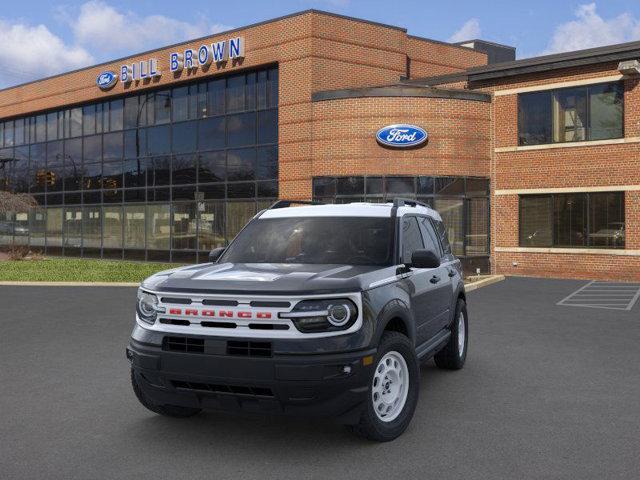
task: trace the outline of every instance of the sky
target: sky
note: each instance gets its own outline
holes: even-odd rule
[[[460,41],[477,38],[515,46],[518,58],[574,50],[635,40],[640,40],[640,0],[527,0],[457,0],[453,1],[415,0],[386,1],[378,0],[235,0],[231,1],[153,0],[122,1],[118,0],[2,0],[0,12],[0,88],[17,84],[170,44],[312,8],[403,27],[411,34],[446,41]]]

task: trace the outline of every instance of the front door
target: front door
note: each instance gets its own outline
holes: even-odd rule
[[[407,274],[406,279],[409,283],[411,299],[411,308],[416,325],[416,344],[420,344],[428,340],[439,331],[438,324],[441,320],[441,310],[442,299],[436,298],[441,295],[441,287],[437,284],[444,280],[439,273],[439,268],[435,269],[412,268]],[[401,263],[410,264],[412,253],[416,250],[425,248],[425,246],[418,222],[418,217],[411,215],[407,215],[402,218],[401,225]],[[440,281],[434,280],[440,275]]]

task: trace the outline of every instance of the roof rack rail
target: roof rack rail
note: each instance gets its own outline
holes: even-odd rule
[[[270,210],[273,209],[286,208],[296,204],[305,205],[322,205],[325,203],[317,201],[299,200],[279,200],[266,209]]]
[[[431,208],[426,203],[411,199],[403,198],[399,197],[395,197],[393,200],[393,206],[398,207],[404,206],[406,205],[415,207],[420,206],[426,207],[427,208]]]

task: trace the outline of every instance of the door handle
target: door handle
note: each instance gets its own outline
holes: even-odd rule
[[[430,278],[430,283],[435,284],[439,282],[440,281],[440,277],[436,275],[433,275],[431,279]]]
[[[456,271],[452,269],[449,269],[448,272],[448,276],[450,277],[454,277],[456,275]]]

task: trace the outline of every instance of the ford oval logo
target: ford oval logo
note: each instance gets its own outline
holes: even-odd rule
[[[99,88],[103,90],[107,90],[114,86],[117,81],[118,77],[115,73],[110,71],[106,71],[101,73],[96,79],[96,83]]]
[[[414,125],[404,124],[394,124],[382,128],[377,132],[376,137],[379,143],[390,147],[401,148],[405,148],[414,147],[422,144],[427,141],[428,136],[427,132],[423,129]]]

